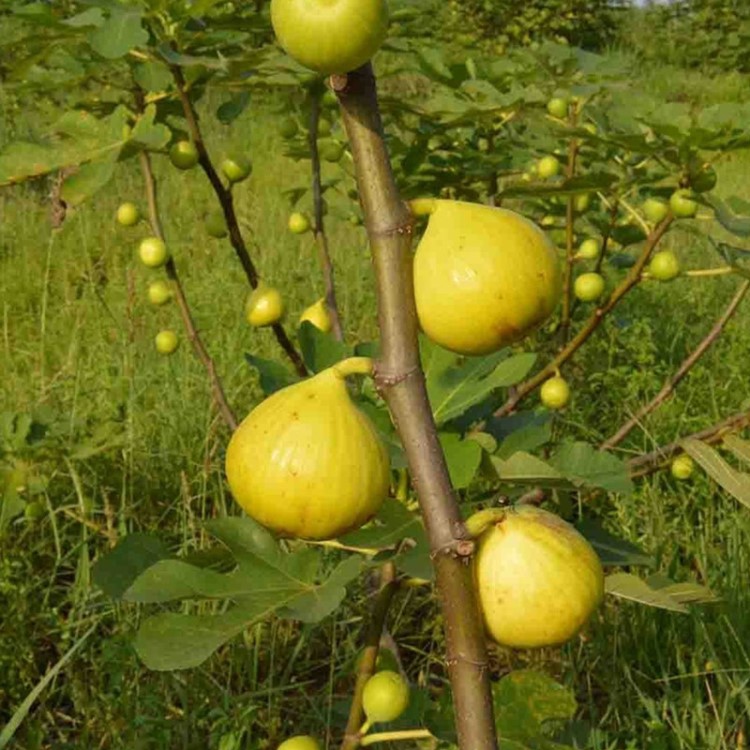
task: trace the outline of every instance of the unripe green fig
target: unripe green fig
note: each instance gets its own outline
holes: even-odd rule
[[[225,158],[221,163],[220,167],[222,172],[230,183],[237,183],[246,179],[250,174],[252,170],[251,162],[247,158],[242,155],[233,155]]]
[[[474,578],[485,627],[489,636],[498,644],[514,648],[537,648],[562,644],[576,635],[600,604],[604,593],[604,575],[599,557],[585,538],[569,524],[553,514],[530,505],[520,505],[505,509],[491,509],[479,512],[467,520],[467,527],[472,534],[478,536],[473,565]]]
[[[405,679],[395,671],[385,670],[376,673],[366,681],[362,696],[362,706],[368,721],[372,723],[393,721],[400,717],[409,705],[409,686]]]
[[[160,354],[169,355],[173,353],[178,348],[179,342],[178,338],[174,331],[168,330],[161,330],[155,338],[155,345],[157,350]]]
[[[162,240],[156,237],[148,237],[141,241],[138,251],[139,257],[142,263],[150,268],[157,268],[163,266],[169,258],[169,254],[165,244]]]
[[[584,302],[591,302],[597,300],[602,296],[605,288],[605,282],[603,278],[600,274],[591,272],[582,274],[575,279],[574,286],[574,293],[577,298]]]
[[[330,314],[326,305],[325,298],[322,298],[304,310],[299,320],[300,325],[304,322],[309,322],[324,333],[330,332],[332,325],[332,320]]]
[[[545,179],[558,175],[560,171],[560,163],[556,157],[551,155],[548,155],[539,160],[537,164],[537,172],[540,178]]]
[[[343,145],[334,141],[328,141],[320,145],[319,151],[322,159],[328,162],[333,163],[339,162],[344,153],[345,149]]]
[[[191,141],[183,140],[175,143],[170,147],[169,156],[172,165],[181,170],[189,170],[196,166],[199,160],[199,156],[197,148]]]
[[[717,185],[717,174],[714,168],[709,164],[703,164],[697,163],[690,166],[689,181],[691,189],[698,193],[709,192]]]
[[[279,290],[261,283],[249,296],[245,308],[246,318],[249,324],[255,327],[261,327],[276,324],[282,319],[285,309],[284,301]]]
[[[299,735],[288,738],[278,746],[277,750],[321,750],[321,746],[317,740],[311,736],[307,735]]]
[[[671,473],[674,478],[682,481],[688,479],[692,475],[694,468],[694,461],[688,454],[681,454],[672,461],[670,469]]]
[[[148,300],[152,305],[160,306],[168,302],[172,296],[171,290],[167,282],[158,279],[150,284],[147,291]]]
[[[119,224],[125,227],[131,227],[137,224],[141,219],[139,208],[133,203],[129,202],[125,202],[118,207],[116,214],[116,219]]]
[[[556,97],[549,100],[547,104],[547,110],[549,114],[560,119],[565,119],[568,115],[569,102],[566,98]]]
[[[662,199],[654,197],[648,197],[643,204],[643,210],[644,214],[649,221],[655,224],[659,223],[669,214],[669,204]]]
[[[271,0],[271,20],[276,37],[285,51],[300,64],[325,75],[347,73],[366,63],[382,45],[386,35],[388,23],[388,10],[385,0]]]
[[[586,238],[580,245],[576,257],[586,260],[596,260],[599,256],[601,252],[601,244],[596,238]]]
[[[318,122],[317,131],[317,138],[324,138],[330,136],[332,129],[332,125],[331,121],[324,117],[321,117]]]
[[[291,139],[297,134],[299,129],[296,120],[290,117],[286,117],[281,122],[279,126],[279,133],[283,139]]]
[[[649,275],[655,279],[662,281],[670,281],[679,275],[681,271],[679,260],[672,251],[666,250],[658,252],[653,255],[649,265]]]
[[[205,227],[208,234],[213,238],[220,239],[225,238],[228,234],[228,230],[225,217],[223,211],[219,210],[215,210],[208,214],[205,220]]]
[[[598,135],[598,128],[594,123],[588,122],[583,124],[582,128],[592,135]]]
[[[299,212],[294,212],[289,216],[288,223],[288,227],[291,232],[295,234],[303,234],[310,230],[311,226],[309,219],[303,214]]]
[[[45,504],[41,501],[37,500],[35,501],[27,502],[24,507],[24,518],[30,522],[35,522],[45,515],[46,511]]]
[[[488,354],[524,337],[548,318],[558,303],[561,293],[561,270],[557,250],[541,229],[520,214],[506,209],[450,200],[412,201],[413,210],[430,213],[427,228],[417,248],[414,259],[414,285],[416,306],[420,324],[425,334],[439,345],[457,353],[469,355]]]
[[[591,204],[591,193],[582,193],[574,196],[574,205],[575,211],[579,213],[583,213],[588,210]]]
[[[680,218],[690,218],[696,215],[698,208],[698,203],[694,200],[692,191],[685,189],[677,189],[671,196],[669,202],[670,207],[675,217]]]
[[[338,98],[336,94],[333,90],[327,88],[324,93],[321,99],[321,102],[323,106],[330,109],[334,109],[338,107],[339,103]]]
[[[570,398],[570,389],[567,381],[558,375],[547,379],[542,386],[540,392],[541,401],[548,409],[555,410],[561,409],[566,406]]]
[[[370,419],[354,405],[345,382],[346,375],[371,373],[372,363],[368,358],[351,358],[302,381],[277,391],[252,410],[232,436],[226,454],[226,475],[232,494],[245,511],[258,522],[284,536],[316,540],[331,539],[357,528],[376,514],[389,492],[390,474],[388,453]]]

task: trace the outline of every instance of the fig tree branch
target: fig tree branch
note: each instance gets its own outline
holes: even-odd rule
[[[213,360],[206,349],[193,319],[173,258],[169,256],[165,266],[165,271],[172,285],[180,315],[195,355],[207,371],[215,402],[224,421],[233,432],[237,426],[237,420],[227,400],[224,389]],[[158,209],[156,183],[148,153],[140,151],[140,163],[145,185],[149,219],[153,234],[166,243]]]
[[[386,401],[403,446],[426,527],[445,626],[447,653],[446,662],[452,687],[459,747],[463,750],[497,750],[483,626],[469,564],[474,545],[466,532],[451,483],[427,395],[424,375],[420,365],[411,250],[412,215],[398,193],[384,139],[373,71],[369,64],[346,76],[332,76],[332,87],[338,94],[354,160],[357,182],[373,256],[377,288],[381,352],[375,371],[376,385]]]
[[[559,352],[556,357],[534,376],[517,387],[502,406],[494,413],[494,417],[502,417],[511,413],[524,398],[550,377],[571,358],[599,327],[605,318],[628,292],[640,282],[642,272],[655,248],[673,221],[671,215],[654,228],[649,236],[639,257],[621,283],[612,293],[605,303],[594,312],[574,337]]]
[[[227,226],[230,242],[242,266],[251,288],[256,289],[259,283],[258,272],[251,258],[240,229],[235,209],[231,187],[225,187],[210,158],[198,121],[194,106],[187,92],[184,77],[180,68],[173,64],[170,68],[192,139],[199,156],[199,163],[210,183],[221,206]],[[274,323],[271,328],[279,344],[292,363],[298,375],[303,377],[308,374],[302,358],[281,323]]]
[[[360,655],[353,698],[346,727],[344,739],[341,746],[342,750],[353,750],[359,746],[360,742],[359,730],[365,720],[362,705],[362,698],[365,684],[375,671],[381,638],[390,606],[398,586],[394,564],[390,562],[382,566],[380,573],[380,582],[381,586],[375,601],[366,633],[364,648]]]
[[[750,288],[750,280],[746,280],[741,283],[739,288],[727,307],[708,333],[683,362],[672,377],[666,381],[661,389],[651,401],[644,405],[608,439],[599,447],[603,450],[610,450],[619,444],[644,418],[655,410],[670,397],[679,383],[719,337],[730,320],[734,315]]]
[[[658,470],[674,456],[682,451],[682,443],[685,439],[690,438],[710,444],[720,442],[726,434],[750,426],[750,409],[737,413],[711,426],[690,435],[682,437],[676,441],[660,447],[650,452],[634,458],[627,462],[631,477],[636,478],[646,475]]]
[[[313,89],[310,95],[309,145],[311,153],[313,205],[313,234],[319,253],[324,278],[326,306],[331,317],[332,329],[334,336],[338,341],[343,341],[343,330],[335,292],[334,273],[324,222],[320,156],[318,146],[318,125],[320,118],[320,99],[317,92]]]

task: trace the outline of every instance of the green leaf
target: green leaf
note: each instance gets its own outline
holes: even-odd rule
[[[506,459],[495,456],[490,457],[491,464],[500,480],[504,482],[514,484],[567,489],[571,489],[575,486],[556,469],[543,460],[523,451],[518,451]]]
[[[529,670],[519,670],[510,673],[493,686],[493,699],[498,735],[510,742],[520,742],[519,747],[544,748],[557,746],[545,739],[543,734],[546,723],[571,720],[576,712],[577,706],[573,691],[540,672]]]
[[[93,50],[107,59],[116,59],[125,56],[131,49],[148,43],[149,37],[142,25],[141,13],[132,7],[127,9],[112,13],[107,21],[100,27],[89,34],[89,42]]]
[[[116,162],[116,152],[104,160],[90,163],[83,165],[74,173],[67,177],[63,183],[61,191],[61,198],[71,206],[78,206],[91,197],[108,184],[112,178]]]
[[[482,448],[477,442],[465,439],[454,433],[447,433],[441,432],[438,436],[446,458],[452,484],[455,489],[462,489],[468,487],[480,465],[482,456]]]
[[[299,339],[301,351],[305,364],[311,372],[317,373],[348,357],[351,350],[342,343],[336,340],[332,334],[323,332],[308,321],[304,321],[299,329]]]
[[[750,215],[747,213],[739,213],[735,208],[736,203],[733,202],[731,198],[725,201],[711,193],[701,196],[711,207],[714,211],[716,218],[725,229],[735,235],[741,237],[746,237],[750,236]]]
[[[630,478],[626,463],[613,455],[599,450],[585,442],[576,442],[572,443],[564,443],[550,462],[560,473],[578,485],[598,487],[613,492],[625,494],[631,494],[633,490],[633,484]]]
[[[423,337],[420,343],[429,397],[436,423],[441,425],[465,413],[468,409],[477,404],[498,388],[512,385],[522,380],[533,366],[537,355],[530,353],[509,356],[508,349],[487,357],[466,358],[462,360],[456,355],[429,342]]]
[[[696,584],[676,584],[665,577],[659,575],[653,576],[645,580],[629,573],[620,572],[609,575],[605,579],[605,590],[608,594],[652,607],[683,613],[687,612],[686,603],[713,602],[716,598],[710,590]]]
[[[704,443],[694,439],[690,438],[682,441],[681,446],[704,470],[716,482],[746,507],[750,508],[750,475],[740,472],[727,463],[716,450]]]
[[[530,452],[548,443],[552,436],[552,418],[549,412],[534,412],[528,411],[519,413],[500,419],[494,419],[484,428],[500,442],[497,451],[497,456],[502,459],[510,458],[514,453],[521,451]]]
[[[155,670],[180,669],[197,665],[211,654],[213,650],[253,622],[272,614],[312,622],[318,621],[332,612],[344,598],[347,584],[359,573],[364,563],[360,557],[347,558],[318,583],[323,556],[319,549],[303,548],[291,553],[284,552],[269,532],[249,518],[226,517],[206,523],[207,531],[227,546],[237,565],[227,573],[201,567],[176,559],[160,559],[137,575],[123,593],[125,600],[147,603],[159,603],[188,599],[230,599],[237,605],[225,612],[198,616],[164,612],[143,622],[136,639],[136,649],[146,665]]]
[[[156,563],[171,557],[166,545],[158,538],[145,533],[135,532],[124,537],[115,548],[95,562],[92,572],[93,582],[102,589],[106,595],[115,598],[122,598],[125,592],[139,576]]]
[[[245,358],[249,365],[258,371],[260,378],[260,386],[266,396],[270,395],[276,391],[293,384],[299,381],[299,378],[280,362],[259,357],[250,353],[246,353]]]
[[[739,460],[750,464],[750,442],[740,438],[736,435],[730,434],[724,437],[723,442],[724,446],[730,450]]]
[[[611,534],[602,527],[598,521],[591,519],[586,519],[576,524],[576,528],[592,545],[600,558],[603,565],[610,566],[653,565],[655,561],[637,546]]]
[[[167,67],[163,63],[153,60],[137,64],[133,68],[133,76],[135,80],[141,88],[148,92],[161,92],[170,88],[173,82],[173,78]]]
[[[155,121],[157,110],[155,104],[149,104],[136,122],[129,136],[129,141],[149,150],[156,151],[163,149],[169,142],[172,136],[170,130],[166,125],[157,123]]]
[[[219,121],[225,124],[229,124],[235,120],[246,108],[250,101],[250,93],[246,91],[242,91],[220,105],[217,110],[216,114]]]

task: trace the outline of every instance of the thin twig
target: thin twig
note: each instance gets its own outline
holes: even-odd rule
[[[497,746],[484,631],[469,563],[474,546],[465,528],[450,479],[428,399],[424,374],[420,365],[411,250],[412,215],[398,193],[384,139],[373,72],[369,64],[346,76],[332,76],[332,87],[338,94],[353,157],[373,258],[377,287],[381,354],[375,370],[376,385],[387,404],[403,445],[425,524],[445,626],[447,666],[451,682],[459,749],[464,750],[496,750]]]
[[[679,383],[719,337],[727,324],[733,316],[750,288],[750,280],[744,280],[725,310],[705,337],[683,362],[673,376],[667,380],[661,389],[652,400],[643,406],[607,440],[599,447],[603,450],[610,450],[620,443],[644,418],[658,408],[672,394]]]
[[[561,328],[562,343],[567,343],[570,327],[573,283],[574,247],[575,195],[570,195],[567,202],[566,215],[566,254],[563,279],[563,294]],[[577,138],[573,137],[570,141],[568,152],[568,160],[566,168],[566,179],[570,181],[575,175],[577,155],[579,144]],[[569,115],[569,123],[571,127],[576,127],[577,114],[574,107]]]
[[[689,438],[711,444],[720,442],[727,433],[738,430],[750,425],[750,409],[737,413],[709,427],[688,436],[684,436],[669,444],[660,447],[655,450],[632,459],[628,463],[628,467],[633,478],[641,477],[657,470],[676,454],[682,451],[682,442]]]
[[[193,142],[199,155],[199,163],[207,177],[220,203],[225,219],[231,244],[242,266],[249,283],[253,289],[258,288],[259,276],[243,238],[237,218],[231,188],[225,187],[211,160],[199,125],[194,107],[187,92],[184,77],[180,68],[173,64],[170,68],[188,125]],[[303,360],[281,323],[276,323],[271,328],[279,344],[292,363],[298,375],[303,377],[308,374]]]
[[[317,140],[318,136],[318,125],[320,117],[320,99],[314,87],[310,94],[310,110],[309,143],[311,154],[313,206],[314,221],[313,226],[313,234],[319,253],[324,278],[326,306],[330,315],[333,334],[338,341],[343,341],[343,330],[335,292],[334,273],[333,265],[330,255],[327,236],[325,231],[321,177],[321,165]]]
[[[360,656],[354,693],[341,750],[354,750],[360,743],[359,731],[364,719],[362,704],[362,697],[365,684],[375,671],[381,638],[383,632],[388,611],[398,586],[394,564],[390,562],[383,565],[380,572],[380,579],[381,587],[377,595],[365,636],[365,644]]]
[[[214,399],[225,422],[232,431],[236,429],[238,422],[227,400],[225,392],[213,360],[206,349],[195,325],[173,258],[170,256],[165,266],[166,273],[172,284],[181,318],[193,350],[207,372],[213,393]],[[150,224],[153,232],[162,241],[166,242],[158,210],[156,183],[151,166],[149,154],[144,151],[140,151],[140,162],[145,184]]]
[[[549,364],[534,376],[517,387],[502,406],[494,413],[494,417],[502,417],[511,413],[524,398],[539,386],[572,357],[585,342],[598,328],[606,317],[629,291],[641,281],[641,274],[653,251],[669,227],[673,219],[670,215],[655,228],[649,237],[639,258],[621,283],[612,293],[605,303],[595,311],[577,334],[558,354]]]

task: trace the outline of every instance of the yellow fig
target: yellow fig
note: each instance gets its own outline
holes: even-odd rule
[[[280,535],[315,540],[331,539],[357,528],[376,514],[388,492],[390,480],[388,453],[369,418],[355,406],[349,395],[345,380],[346,375],[371,373],[372,363],[368,358],[354,356],[307,379],[277,391],[250,412],[233,434],[226,454],[226,474],[231,491],[237,501],[252,518]]]
[[[284,300],[279,290],[274,287],[270,287],[261,282],[250,294],[245,304],[245,316],[248,323],[254,327],[260,327],[273,325],[277,323],[283,318],[285,310]]]
[[[325,298],[322,298],[315,303],[304,310],[299,320],[300,325],[305,321],[309,322],[324,333],[330,332],[332,325],[331,317],[325,302]]]
[[[571,638],[583,627],[603,599],[604,578],[600,559],[587,540],[569,524],[553,514],[533,506],[522,505],[512,508],[481,511],[467,521],[468,530],[478,536],[477,549],[473,564],[474,575],[484,623],[489,636],[498,644],[516,648],[535,648],[562,644]]]
[[[561,271],[557,251],[543,231],[528,219],[510,210],[471,203],[446,200],[413,203],[416,212],[429,211],[427,228],[417,248],[414,260],[415,299],[420,325],[427,336],[440,345],[459,354],[474,355],[488,354],[524,337],[549,316],[559,301],[561,290]]]

